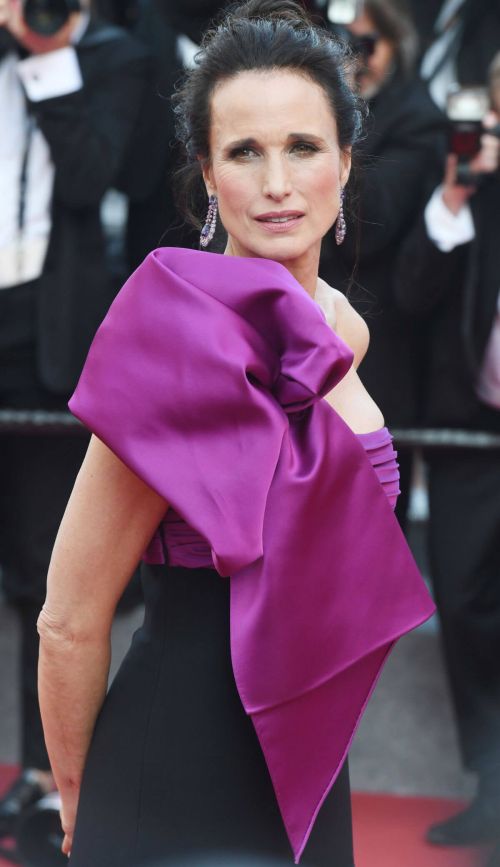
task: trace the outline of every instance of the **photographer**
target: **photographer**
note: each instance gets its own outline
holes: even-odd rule
[[[168,97],[185,71],[193,65],[202,35],[211,20],[216,18],[225,3],[220,0],[142,0],[134,35],[146,45],[155,58],[157,89],[164,99],[158,97],[157,104],[162,123],[156,134],[156,141],[163,158],[157,163],[156,180],[146,195],[134,196],[130,201],[127,234],[128,261],[131,269],[137,267],[148,253],[158,245],[189,247],[198,246],[199,234],[180,220],[174,193],[173,175],[179,163],[179,155],[174,147],[175,135],[174,113]],[[151,152],[151,143],[147,142],[147,149]]]
[[[150,71],[148,52],[120,29],[95,21],[86,3],[73,0],[0,0],[0,112],[3,120],[0,153],[0,406],[15,409],[64,409],[74,387],[91,340],[112,299],[100,220],[100,203],[125,161]],[[41,726],[36,685],[38,648],[36,620],[45,596],[46,574],[56,532],[86,448],[85,436],[36,434],[32,431],[22,434],[0,432],[0,561],[5,597],[18,611],[21,627],[21,775],[0,801],[0,837],[13,833],[20,813],[53,786]]]
[[[382,407],[388,426],[412,426],[416,421],[421,371],[418,357],[420,336],[418,325],[398,310],[394,297],[394,264],[401,244],[424,205],[424,191],[429,173],[439,172],[444,148],[444,127],[442,118],[414,71],[418,46],[415,28],[404,3],[399,0],[366,0],[351,22],[346,25],[347,35],[359,57],[356,73],[359,89],[370,108],[366,133],[355,156],[361,170],[354,183],[350,181],[346,191],[347,236],[344,243],[337,247],[333,238],[325,239],[323,261],[324,277],[334,286],[348,295],[361,314],[365,314],[370,327],[370,350],[360,368],[361,379]],[[399,448],[401,493],[396,512],[404,525],[410,485],[412,451]],[[362,289],[350,286],[355,263],[359,267],[354,277]]]
[[[426,399],[424,422],[429,425],[500,433],[500,248],[499,241],[500,177],[499,172],[500,54],[491,69],[491,110],[486,114],[476,155],[465,165],[456,153],[448,156],[443,181],[430,198],[422,218],[402,248],[396,272],[396,294],[402,309],[426,323],[428,334]],[[453,449],[428,453],[430,512],[430,545],[431,569],[442,626],[443,641],[464,764],[478,775],[478,794],[465,811],[429,829],[428,840],[436,845],[471,845],[485,840],[500,839],[500,644],[500,450],[472,448]],[[488,867],[500,866],[500,844],[493,854]]]

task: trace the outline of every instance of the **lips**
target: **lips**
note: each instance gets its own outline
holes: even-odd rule
[[[257,216],[255,219],[260,222],[284,223],[291,220],[295,220],[305,215],[301,212],[297,211],[277,211],[275,212],[270,212]]]
[[[295,211],[277,211],[275,212],[270,212],[260,215],[255,218],[265,231],[276,234],[283,234],[289,232],[293,232],[301,223],[305,216],[303,212]]]

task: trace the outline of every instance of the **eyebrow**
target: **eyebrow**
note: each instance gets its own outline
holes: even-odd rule
[[[230,151],[242,148],[254,146],[258,143],[255,138],[250,137],[243,139],[238,140],[229,143],[225,146],[225,150]]]
[[[249,137],[231,142],[223,148],[228,152],[241,148],[252,147],[258,145],[258,140],[252,137]],[[287,137],[287,141],[294,141],[307,139],[318,144],[324,144],[324,140],[319,136],[309,132],[291,132]]]

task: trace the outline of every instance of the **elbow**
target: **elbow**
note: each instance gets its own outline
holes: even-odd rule
[[[74,637],[69,625],[61,615],[55,615],[45,604],[42,609],[38,617],[37,624],[37,630],[41,641],[47,644],[54,644],[67,645],[72,643]]]
[[[45,603],[37,620],[37,628],[41,645],[47,648],[58,649],[65,653],[84,645],[100,643],[109,643],[111,627],[107,630],[99,627],[92,617],[85,618],[80,616],[76,617],[68,612],[56,612]]]

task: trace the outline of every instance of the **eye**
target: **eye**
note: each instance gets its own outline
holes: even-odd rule
[[[292,147],[292,152],[300,154],[309,155],[313,153],[318,152],[318,148],[314,145],[308,142],[296,142]]]
[[[249,159],[257,155],[256,151],[250,147],[240,147],[230,151],[229,156],[232,159]]]

